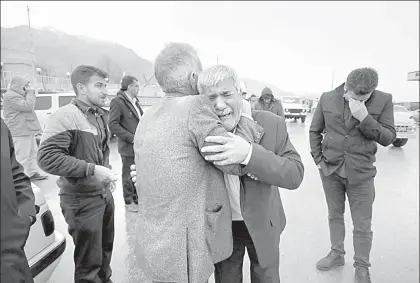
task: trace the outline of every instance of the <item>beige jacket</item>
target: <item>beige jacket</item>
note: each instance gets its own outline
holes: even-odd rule
[[[36,97],[35,93],[30,93],[26,94],[23,88],[29,81],[23,78],[15,77],[11,83],[10,89],[4,94],[3,101],[3,110],[4,120],[13,137],[18,137],[37,134],[41,133],[41,128],[36,114],[34,110],[35,106]]]

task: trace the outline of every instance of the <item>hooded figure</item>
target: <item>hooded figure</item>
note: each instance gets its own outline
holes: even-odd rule
[[[271,112],[279,116],[284,117],[284,113],[281,101],[275,99],[271,89],[267,87],[265,87],[262,91],[260,97],[258,101],[255,105],[254,110],[262,110]]]
[[[46,178],[45,176],[41,176],[39,172],[40,170],[37,165],[36,156],[38,150],[35,135],[40,134],[41,132],[41,127],[36,114],[34,110],[35,106],[36,96],[35,91],[31,88],[29,80],[21,77],[13,77],[9,90],[4,94],[3,101],[3,107],[4,121],[10,131],[13,138],[15,149],[16,159],[24,168],[25,174],[31,178],[31,180],[41,180]]]

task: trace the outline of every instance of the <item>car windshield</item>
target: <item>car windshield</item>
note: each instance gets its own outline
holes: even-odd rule
[[[408,112],[408,110],[403,106],[398,105],[394,105],[394,112]]]
[[[301,99],[297,98],[292,98],[289,97],[281,99],[283,100],[283,103],[301,103]]]

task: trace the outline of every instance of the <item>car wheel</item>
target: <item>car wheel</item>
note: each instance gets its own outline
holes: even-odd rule
[[[401,147],[405,145],[407,143],[408,139],[404,138],[402,139],[396,139],[393,143],[394,146],[397,147]]]
[[[301,117],[301,122],[304,123],[306,119],[306,117]]]

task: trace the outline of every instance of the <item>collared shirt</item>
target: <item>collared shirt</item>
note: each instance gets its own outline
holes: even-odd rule
[[[224,178],[225,182],[228,192],[231,209],[232,221],[239,221],[244,220],[241,213],[240,198],[240,191],[241,185],[239,176],[234,175],[224,174]],[[241,164],[246,166],[248,164],[252,154],[252,143],[250,149],[246,158]],[[253,120],[252,116],[245,114],[241,115],[249,118],[249,119]],[[233,131],[234,134],[236,132],[236,128]]]
[[[137,97],[135,97],[131,98],[128,94],[127,96],[128,98],[132,104],[137,113],[139,118],[142,116],[140,111],[137,105],[138,101]]]

